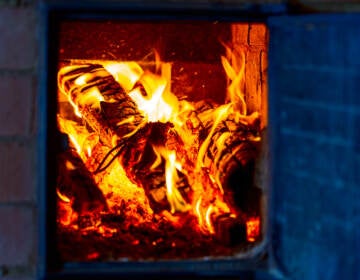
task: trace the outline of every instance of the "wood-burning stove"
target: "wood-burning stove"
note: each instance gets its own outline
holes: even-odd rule
[[[280,5],[159,4],[117,3],[110,1],[104,4],[82,1],[77,5],[62,3],[44,5],[46,41],[44,80],[46,87],[42,95],[43,115],[43,151],[46,156],[46,164],[42,170],[44,176],[42,192],[43,197],[41,270],[45,278],[73,277],[165,277],[238,276],[251,277],[251,270],[267,268],[271,261],[269,217],[269,166],[267,132],[267,49],[269,36],[266,24],[267,16],[283,12]]]

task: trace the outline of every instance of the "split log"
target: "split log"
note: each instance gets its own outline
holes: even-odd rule
[[[195,109],[191,111],[186,111],[182,117],[186,122],[185,131],[176,131],[170,124],[156,123],[145,123],[144,119],[133,100],[128,96],[126,92],[102,66],[89,64],[80,66],[71,66],[60,71],[59,82],[61,87],[74,103],[78,105],[79,110],[87,124],[98,134],[102,143],[110,148],[115,147],[114,154],[120,161],[129,179],[144,189],[154,211],[158,212],[170,208],[166,197],[165,174],[164,162],[155,168],[150,168],[156,157],[152,146],[164,146],[171,150],[176,150],[177,159],[181,159],[183,168],[189,172],[193,172],[200,146],[208,136],[214,123],[214,110],[219,106],[211,102],[201,101],[194,104]],[[258,144],[254,139],[258,138],[259,126],[258,118],[249,116],[242,122],[237,121],[235,113],[229,115],[217,125],[211,136],[203,161],[205,165],[212,175],[218,178],[222,186],[232,193],[233,188],[241,188],[245,185],[252,185],[254,162],[258,155]],[[95,86],[105,101],[99,102],[99,107],[79,102],[82,96],[87,95]],[[178,187],[186,194],[190,188],[185,176],[180,173],[181,181]],[[180,136],[185,134],[188,138],[185,146]],[[234,183],[233,174],[243,174]],[[77,82],[79,78],[87,81],[83,83]],[[207,176],[205,173],[199,176]]]
[[[60,87],[73,103],[77,104],[79,111],[89,127],[98,134],[102,143],[112,149],[114,152],[109,154],[109,159],[116,157],[120,162],[130,180],[140,187],[144,188],[146,194],[149,199],[150,205],[154,212],[159,212],[165,210],[170,210],[170,206],[166,196],[165,171],[165,165],[161,164],[155,169],[150,168],[156,158],[156,155],[153,150],[152,145],[166,145],[169,124],[155,123],[145,123],[144,119],[133,100],[128,96],[126,92],[101,65],[90,65],[70,66],[66,67],[60,70],[58,78]],[[86,103],[82,104],[79,100],[90,92],[94,90],[95,86],[105,101],[99,101],[100,107],[95,106]],[[184,190],[188,187],[184,176],[179,176],[183,179],[179,187]],[[101,165],[98,171],[100,171],[112,160],[105,160]],[[79,84],[78,79],[83,79],[87,81],[83,84]],[[137,84],[134,86],[141,86]]]
[[[254,205],[248,205],[243,197],[252,196],[253,193],[258,193],[259,189],[255,186],[254,177],[255,179],[255,166],[260,154],[259,120],[254,116],[249,116],[246,123],[236,122],[233,115],[229,115],[226,119],[221,122],[215,130],[211,138],[211,143],[208,148],[204,158],[205,165],[209,167],[210,171],[221,184],[224,191],[224,198],[226,202],[241,210],[246,213],[249,213],[250,208],[259,214],[259,207],[260,195],[256,195],[258,201],[251,199]]]
[[[107,205],[106,200],[101,191],[96,184],[91,173],[87,169],[81,159],[73,149],[69,149],[58,155],[58,170],[57,187],[60,193],[64,195],[73,201],[72,209],[80,215],[84,215],[93,212],[98,212],[107,210]]]
[[[259,136],[260,126],[260,120],[257,113],[244,117],[239,117],[236,112],[228,115],[213,129],[215,115],[214,111],[218,108],[218,105],[211,102],[203,101],[195,103],[195,110],[193,114],[188,113],[190,125],[186,127],[189,131],[188,134],[194,136],[197,142],[190,150],[187,146],[184,150],[188,152],[189,157],[193,154],[197,155],[206,138],[210,136],[204,157],[201,159],[204,170],[197,170],[197,180],[200,176],[204,183],[204,192],[213,192],[214,197],[217,195],[216,190],[220,184],[224,191],[224,200],[231,205],[247,213],[251,208],[251,212],[259,212],[259,203],[255,202],[253,206],[243,201],[243,197],[253,196],[252,193],[258,193],[258,189],[255,190],[254,176],[255,170],[255,163],[259,156],[260,148]],[[216,178],[217,184],[206,178],[206,171],[210,174],[212,178]],[[191,151],[193,147],[197,151]],[[250,200],[254,203],[254,198]],[[261,197],[256,195],[258,199]]]
[[[87,65],[68,66],[61,69],[58,76],[59,86],[70,99],[74,103],[76,104],[82,116],[90,127],[99,134],[101,142],[111,148],[113,146],[113,136],[117,136],[121,138],[135,130],[140,124],[143,119],[134,102],[125,91],[101,65],[85,64]],[[100,109],[92,104],[80,102],[81,97],[88,95],[93,89],[97,89],[105,101],[99,101]],[[81,77],[84,81],[83,85],[78,82]]]
[[[209,168],[213,175],[218,175],[222,184],[226,185],[227,180],[226,176],[239,166],[243,166],[257,158],[259,150],[259,118],[257,112],[247,117],[241,117],[240,122],[236,113],[230,113],[215,127],[210,139],[203,161],[205,167]],[[183,148],[188,153],[197,155],[200,147],[208,136],[213,128],[214,123],[215,111],[218,105],[210,101],[201,101],[194,104],[195,111],[187,112],[187,126],[184,128],[188,130],[186,134],[193,139],[194,146]],[[194,165],[195,158],[191,161]],[[196,147],[196,151],[191,150]],[[180,156],[184,156],[182,153]]]

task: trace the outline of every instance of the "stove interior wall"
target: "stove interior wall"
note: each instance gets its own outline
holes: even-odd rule
[[[190,101],[196,101],[209,98],[219,103],[224,103],[227,81],[219,56],[225,55],[224,43],[245,53],[245,77],[242,89],[245,95],[249,113],[257,111],[261,114],[262,127],[267,126],[267,57],[268,31],[265,24],[255,23],[195,22],[132,22],[110,21],[66,21],[61,24],[60,33],[59,60],[63,61],[74,59],[86,60],[91,59],[134,61],[154,61],[154,50],[159,54],[161,61],[172,62],[172,90],[176,95],[185,97]]]
[[[95,59],[129,61],[154,61],[155,50],[163,62],[172,62],[172,90],[175,94],[186,97],[189,101],[200,100],[206,98],[210,98],[220,103],[224,101],[226,81],[219,55],[224,54],[224,48],[221,42],[231,42],[231,31],[230,24],[224,23],[194,22],[137,22],[106,21],[102,22],[71,21],[62,23],[60,30],[60,52],[59,57],[62,62],[71,59]]]

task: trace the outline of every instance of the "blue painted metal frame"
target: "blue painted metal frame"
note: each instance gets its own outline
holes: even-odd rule
[[[293,89],[303,83],[309,83],[309,90],[304,92],[304,96],[299,97],[294,94],[294,98],[310,103],[318,103],[318,99],[315,95],[315,91],[318,90],[308,79],[326,69],[334,69],[339,71],[341,79],[346,79],[346,83],[353,82],[345,74],[351,66],[345,64],[340,55],[331,57],[328,53],[323,57],[315,58],[313,50],[309,50],[303,51],[300,38],[305,38],[311,40],[307,37],[299,37],[299,32],[315,29],[316,31],[317,40],[310,42],[309,46],[322,52],[328,51],[342,43],[346,42],[343,38],[339,38],[339,43],[329,47],[329,43],[335,42],[321,39],[330,37],[327,32],[322,38],[320,30],[321,28],[326,32],[335,30],[334,26],[349,37],[352,38],[351,42],[359,42],[359,37],[354,34],[347,28],[348,26],[358,28],[360,20],[360,13],[339,14],[331,14],[291,15],[286,15],[271,17],[267,20],[270,34],[277,34],[274,37],[280,38],[280,43],[285,43],[286,38],[293,43],[293,38],[287,38],[287,34],[280,35],[279,31],[289,30],[289,32],[297,33],[297,39],[300,42],[295,41],[295,48],[288,47],[289,53],[284,52],[285,47],[279,47],[274,41],[270,40],[269,51],[269,80],[268,84],[269,90],[269,118],[271,122],[269,129],[271,143],[269,143],[272,154],[272,163],[285,157],[285,164],[288,164],[287,160],[291,161],[291,155],[284,154],[284,147],[280,145],[285,135],[280,131],[289,127],[296,128],[296,123],[287,124],[281,118],[281,112],[294,110],[297,106],[291,106],[284,110],[285,105],[281,104],[284,97],[284,93],[291,96]],[[272,232],[271,245],[275,247],[273,251],[276,265],[283,274],[285,279],[298,279],[300,276],[292,275],[293,271],[288,271],[289,263],[294,262],[297,268],[295,271],[300,275],[306,275],[312,279],[316,279],[318,271],[322,271],[327,269],[327,264],[325,260],[321,260],[323,255],[330,256],[332,253],[341,259],[344,255],[350,258],[351,254],[357,253],[356,248],[349,248],[345,245],[337,246],[337,239],[333,245],[330,241],[326,241],[326,237],[318,233],[319,239],[325,239],[320,245],[324,248],[332,248],[332,250],[322,252],[320,249],[315,249],[310,253],[306,252],[305,257],[301,258],[296,256],[285,259],[283,256],[284,252],[278,252],[281,245],[289,234],[283,230],[275,222],[270,220]],[[281,193],[284,182],[283,174],[280,169],[284,169],[284,162],[280,163],[275,164],[271,164],[273,177],[270,185],[277,189],[276,192]],[[341,263],[340,267],[332,267],[333,271],[326,275],[322,275],[322,279],[331,279],[344,278],[351,279],[351,272],[348,266]],[[275,220],[275,213],[278,220],[287,220],[286,225],[288,228],[292,226],[291,219],[295,220],[299,217],[293,216],[289,218],[290,214],[285,213],[285,210],[274,212],[274,207],[271,207],[270,219]],[[308,241],[301,235],[294,238],[300,244],[297,248],[290,247],[289,244],[285,245],[286,251],[296,250],[299,255],[305,253],[298,249],[304,245],[304,251],[309,250],[304,244]],[[337,99],[329,92],[338,90],[330,88],[332,84],[330,72],[325,71],[328,82],[325,87],[328,90],[320,91],[327,99]],[[344,100],[358,97],[358,92],[352,91],[353,89],[342,90],[337,93],[344,95]],[[331,217],[339,217],[335,208],[330,211],[325,209],[322,210],[322,215],[328,219]],[[320,158],[325,162],[324,166],[330,165],[324,160],[330,157],[324,156],[325,147],[323,151],[314,150],[316,157]],[[291,82],[285,84],[281,82],[292,76],[300,76],[299,80],[287,87]],[[332,113],[331,106],[331,102],[324,101],[323,106],[329,109],[329,113],[322,116],[325,120]],[[343,197],[337,197],[336,203],[345,207],[351,207]],[[289,182],[294,189],[293,197],[301,197],[301,191],[295,191],[299,186],[292,182]],[[331,140],[331,136],[327,135],[317,128],[316,135],[319,139],[323,137]],[[307,119],[305,107],[302,108],[305,109],[298,114],[297,119]],[[299,55],[295,62],[290,60],[288,54],[292,52]],[[307,254],[311,254],[313,259],[319,259],[318,263],[313,263],[308,267],[311,261],[308,260]],[[309,165],[305,172],[316,170],[315,163]],[[359,65],[359,55],[352,57],[353,63]],[[290,69],[291,65],[295,69],[300,70],[286,73],[287,70],[279,71],[279,69]],[[342,189],[342,193],[352,189],[351,183]],[[306,189],[302,186],[307,184],[303,178],[301,188],[307,198]],[[270,198],[274,205],[282,202],[270,196]],[[351,221],[350,217],[342,218],[341,223],[345,223]],[[314,213],[313,221],[311,217],[307,223],[315,222],[318,216]],[[334,185],[329,184],[326,187],[330,192]],[[321,191],[321,198],[325,197],[327,191]],[[309,123],[308,130],[316,129]],[[343,165],[347,162],[346,156],[343,156]],[[297,201],[295,199],[287,202],[295,204]],[[311,69],[314,71],[301,71],[301,69]],[[348,105],[348,110],[357,110]],[[332,146],[331,142],[321,147]],[[299,144],[299,155],[303,152]],[[347,168],[350,172],[353,167],[348,165]],[[285,179],[297,178],[292,175]],[[312,184],[311,188],[317,188],[316,184]],[[321,60],[329,59],[326,64]],[[313,200],[309,200],[309,204],[313,204]],[[298,128],[300,132],[306,129]],[[303,205],[304,209],[310,205]],[[342,121],[346,123],[345,116]],[[329,173],[330,180],[334,180],[333,179]],[[306,57],[311,57],[307,62]],[[327,169],[332,171],[332,166]],[[299,215],[305,215],[301,211]],[[342,52],[346,54],[349,50]],[[312,65],[309,68],[309,61]],[[351,240],[351,236],[346,237]],[[284,58],[282,62],[281,55]],[[354,102],[348,100],[349,103]],[[340,179],[340,175],[336,175]]]
[[[251,22],[266,22],[268,17],[282,14],[286,12],[286,7],[282,5],[236,4],[226,4],[218,2],[204,4],[187,2],[186,3],[150,2],[86,1],[47,1],[39,6],[41,22],[41,44],[39,96],[38,102],[39,114],[38,156],[39,176],[39,246],[38,271],[40,279],[82,279],[119,278],[126,279],[130,276],[134,279],[146,277],[153,279],[177,278],[178,279],[199,277],[209,279],[220,276],[240,279],[253,279],[255,270],[267,270],[271,252],[267,251],[256,258],[242,260],[238,259],[228,259],[205,261],[177,261],[143,262],[71,263],[64,264],[59,260],[56,245],[56,193],[55,189],[56,171],[56,154],[60,147],[60,139],[56,127],[56,94],[54,94],[57,85],[56,74],[58,39],[58,24],[65,19],[123,19],[128,20],[177,19],[190,19],[211,21],[216,20],[222,21]],[[270,140],[275,136],[272,132]],[[273,113],[269,120],[273,120]],[[270,144],[271,149],[274,144]]]

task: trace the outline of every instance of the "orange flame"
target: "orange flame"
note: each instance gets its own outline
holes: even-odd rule
[[[175,151],[168,151],[163,147],[159,147],[153,146],[155,153],[159,155],[165,159],[165,174],[166,182],[167,198],[171,208],[171,213],[180,212],[185,212],[190,209],[190,205],[188,205],[177,188],[176,187],[178,179],[179,181],[178,173],[178,169],[180,172],[181,167],[176,161],[176,156]]]
[[[169,87],[171,80],[170,72],[171,67],[170,64],[164,63],[160,65],[161,67],[163,75],[159,76],[152,73],[146,70],[140,78],[139,82],[143,87],[147,95],[143,97],[143,94],[139,87],[134,88],[128,95],[134,100],[137,105],[138,109],[143,113],[148,122],[162,122],[164,123],[172,120],[172,118],[176,115],[178,107],[178,101],[175,95],[169,91]]]
[[[228,103],[218,106],[210,112],[202,113],[200,117],[212,123],[205,139],[200,143],[197,129],[189,129],[193,124],[188,120],[195,109],[195,104],[183,100],[179,101],[170,89],[171,79],[171,64],[162,62],[158,59],[155,63],[161,74],[157,75],[142,67],[136,62],[114,62],[108,61],[98,62],[105,68],[80,75],[75,81],[73,89],[66,82],[75,77],[67,77],[66,73],[89,65],[69,66],[60,69],[59,74],[63,78],[58,80],[59,90],[66,95],[77,116],[81,117],[80,108],[84,106],[89,106],[99,112],[104,98],[97,87],[89,87],[88,83],[95,77],[102,77],[110,73],[136,104],[144,119],[136,128],[124,137],[129,137],[133,135],[148,122],[172,123],[175,134],[181,139],[181,147],[170,148],[166,145],[152,147],[156,157],[149,168],[152,170],[163,164],[165,168],[166,197],[169,204],[171,213],[163,212],[164,216],[174,223],[178,223],[179,219],[173,214],[180,212],[186,212],[197,217],[199,230],[209,234],[215,234],[214,222],[219,215],[227,214],[234,218],[237,212],[224,201],[224,190],[218,172],[214,172],[211,165],[205,160],[209,147],[214,144],[213,136],[221,123],[231,114],[237,122],[249,123],[259,115],[248,116],[245,99],[240,84],[244,78],[245,60],[245,53],[236,53],[227,48],[227,58],[221,56],[221,61],[227,75],[231,82],[227,89],[227,97]],[[115,160],[106,170],[94,175],[94,179],[106,197],[110,209],[116,210],[116,206],[125,201],[128,205],[127,211],[140,222],[151,221],[153,213],[143,189],[139,188],[126,174],[119,161]],[[95,170],[96,162],[94,155],[102,158],[112,149],[102,144],[97,134],[89,131],[83,124],[58,116],[58,124],[61,131],[68,134],[73,146],[89,170]],[[246,221],[248,241],[254,242],[259,234],[260,222],[259,218]],[[179,176],[180,172],[187,177],[193,194],[186,200],[178,188]],[[214,161],[215,165],[220,161],[221,151],[226,148],[225,142],[227,138],[231,136],[231,132],[225,132],[214,141],[218,152]],[[68,225],[72,214],[66,207],[71,206],[70,202],[58,192],[59,199],[68,212],[61,224]],[[135,117],[130,117],[116,124],[119,126],[134,123]],[[97,230],[104,235],[111,235],[112,231],[99,226]],[[114,147],[118,141],[118,136],[114,135],[112,140]],[[140,207],[144,210],[141,215],[136,211]],[[75,87],[80,87],[83,91],[76,91]]]
[[[61,225],[68,226],[72,224],[77,218],[77,214],[73,211],[72,207],[72,203],[70,199],[71,198],[69,198],[63,194],[61,194],[59,190],[56,190],[59,199],[58,206],[58,219]]]

